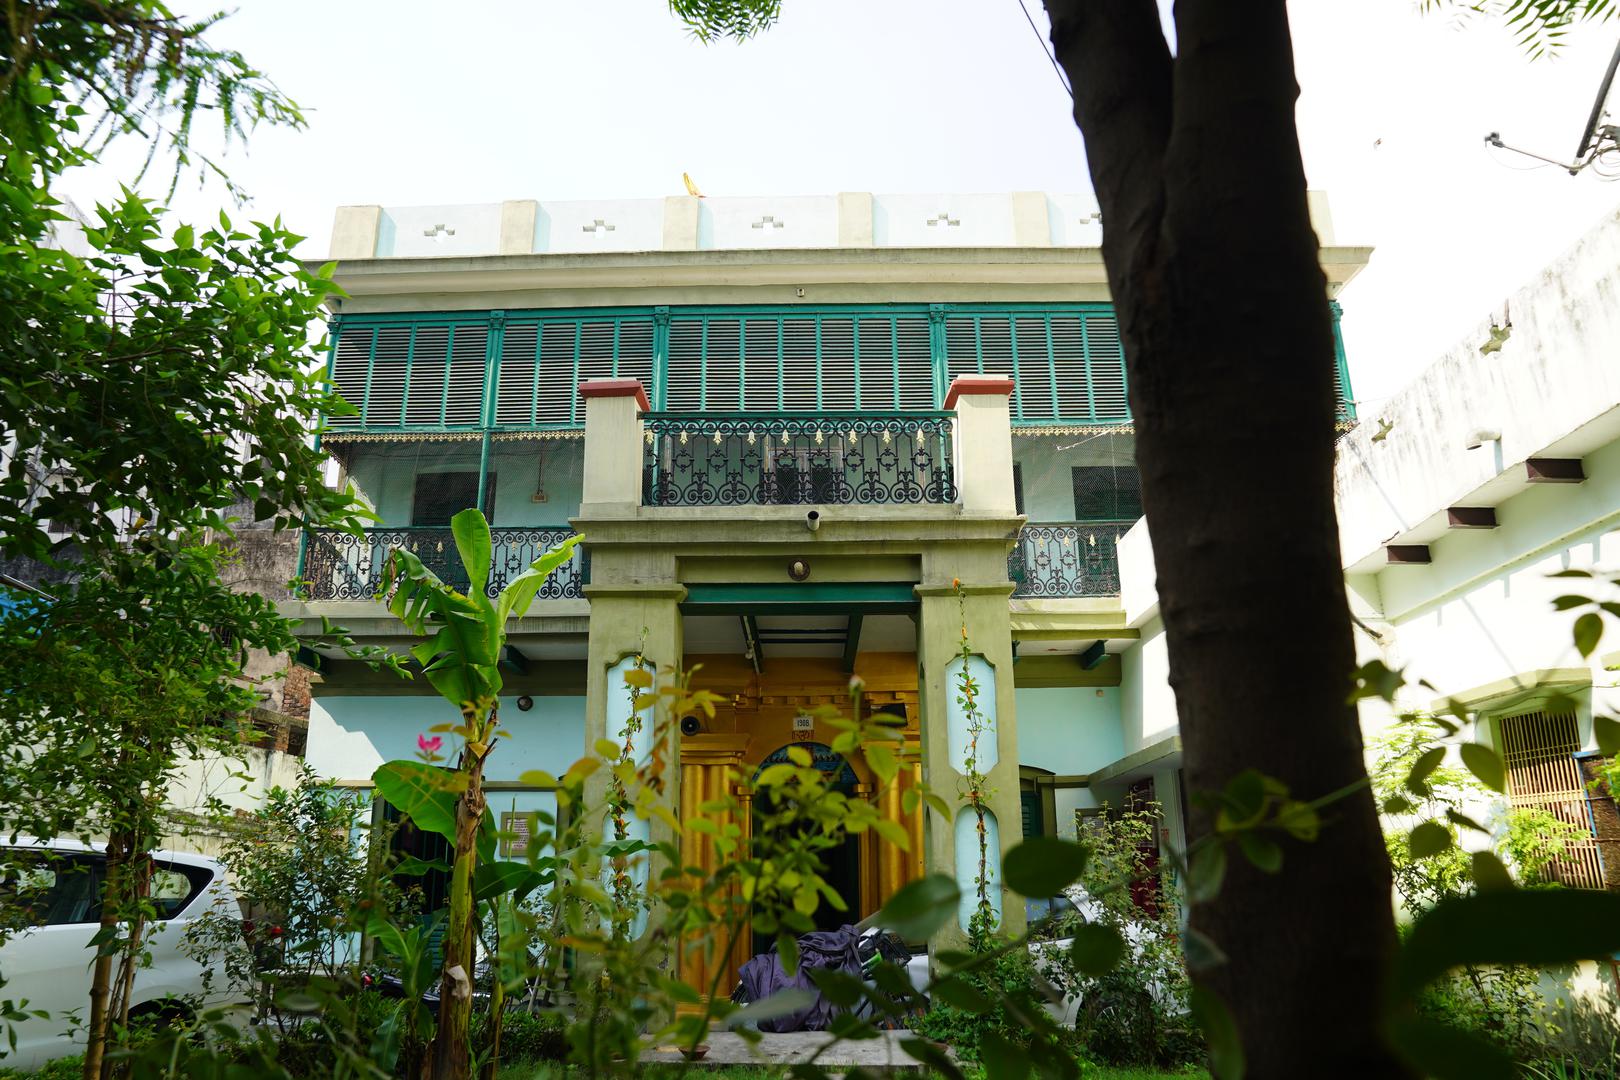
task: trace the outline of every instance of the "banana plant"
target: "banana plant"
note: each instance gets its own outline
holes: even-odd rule
[[[429,684],[459,711],[461,722],[434,727],[461,740],[453,769],[433,768],[429,762],[395,760],[380,767],[373,779],[379,791],[424,829],[448,836],[454,845],[445,936],[438,1025],[431,1054],[432,1075],[443,1080],[466,1080],[471,1068],[468,1039],[472,1001],[473,921],[479,885],[479,859],[493,859],[494,824],[485,803],[483,780],[485,764],[503,731],[499,731],[499,698],[503,683],[499,662],[505,647],[507,620],[524,613],[548,575],[573,556],[577,535],[550,549],[492,599],[486,594],[493,548],[489,524],[481,511],[467,508],[454,516],[450,529],[469,584],[466,593],[458,592],[404,548],[390,550],[379,594],[409,631],[425,639],[411,650]],[[425,751],[439,743],[437,739],[420,741]],[[483,867],[486,881],[499,864]]]

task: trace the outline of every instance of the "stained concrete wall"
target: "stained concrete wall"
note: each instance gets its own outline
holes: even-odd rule
[[[1110,466],[1134,469],[1134,434],[1095,432],[1064,435],[1015,435],[1013,442],[1014,461],[1019,467],[1026,515],[1031,522],[1064,522],[1076,520],[1072,468],[1076,466]]]
[[[488,469],[496,478],[492,524],[497,527],[564,526],[579,510],[583,480],[583,444],[581,439],[506,440],[492,444]],[[411,523],[416,477],[423,473],[476,472],[480,461],[479,442],[467,440],[452,442],[413,442],[362,444],[353,449],[348,475],[368,505],[382,518],[382,527],[400,527]],[[544,501],[536,501],[535,495],[544,493]]]

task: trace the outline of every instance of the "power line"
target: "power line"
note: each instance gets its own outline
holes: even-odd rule
[[[1049,44],[1030,14],[1024,0],[1017,0],[1018,5],[1031,29],[1040,44],[1042,51],[1048,58],[1065,92],[1073,99],[1073,91]]]

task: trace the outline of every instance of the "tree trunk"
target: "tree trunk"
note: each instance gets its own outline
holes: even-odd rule
[[[88,1016],[86,1024],[87,1037],[82,1074],[83,1080],[101,1080],[109,1028],[115,953],[108,943],[117,932],[119,915],[123,908],[124,881],[133,840],[123,833],[115,831],[110,835],[106,846],[96,953],[93,963]]]
[[[1294,116],[1297,89],[1283,0],[1234,5],[1213,0],[1179,0],[1175,8],[1177,56],[1169,54],[1154,0],[1047,0],[1057,57],[1070,79],[1104,225],[1103,253],[1125,347],[1145,511],[1150,525],[1189,793],[1215,793],[1248,767],[1280,780],[1307,802],[1366,779],[1357,714],[1346,702],[1354,660],[1333,500],[1334,420],[1333,345],[1326,287],[1308,214]],[[1383,1042],[1381,1001],[1394,942],[1390,876],[1372,796],[1364,785],[1328,809],[1315,843],[1286,842],[1283,872],[1265,876],[1235,852],[1220,896],[1192,909],[1189,922],[1229,955],[1229,962],[1193,977],[1224,1000],[1237,1022],[1252,1077],[1406,1075]],[[1211,812],[1194,801],[1193,834],[1211,830]]]
[[[132,853],[125,871],[126,886],[119,901],[122,908],[135,912],[128,927],[124,944],[119,953],[119,962],[108,1003],[108,1032],[128,1028],[133,986],[142,951],[146,919],[143,913],[143,905],[150,898],[153,860],[143,843],[137,855]],[[103,1078],[128,1075],[128,1060],[112,1059],[103,1062],[102,1072]]]
[[[437,1080],[467,1080],[470,1074],[469,1035],[475,948],[472,930],[472,888],[477,856],[476,841],[486,804],[482,787],[482,757],[468,746],[463,770],[468,779],[467,787],[457,800],[455,854],[450,886],[450,902],[447,916],[438,1023],[431,1056],[433,1077]]]

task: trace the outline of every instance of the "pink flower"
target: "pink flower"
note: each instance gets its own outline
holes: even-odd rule
[[[418,745],[420,750],[427,753],[435,753],[441,748],[443,740],[441,736],[435,736],[430,739],[425,735],[419,733],[418,740]]]

